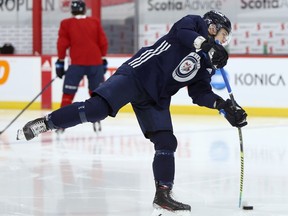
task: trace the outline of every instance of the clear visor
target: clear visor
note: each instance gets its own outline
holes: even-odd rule
[[[210,35],[214,37],[215,41],[217,41],[223,46],[227,46],[231,40],[231,35],[232,35],[231,31],[229,34],[228,32],[225,28],[221,28],[217,31],[216,25],[214,24],[210,24],[208,30]]]

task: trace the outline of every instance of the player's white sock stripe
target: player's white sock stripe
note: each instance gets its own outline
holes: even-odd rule
[[[158,55],[164,51],[166,51],[171,45],[165,41],[161,44],[161,45],[154,50],[152,49],[148,50],[141,54],[141,56],[135,59],[129,63],[128,64],[133,67],[135,68],[136,67],[147,61],[147,60],[156,55]]]

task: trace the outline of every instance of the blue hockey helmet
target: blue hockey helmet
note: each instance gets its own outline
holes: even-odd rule
[[[86,5],[84,1],[80,0],[73,0],[71,3],[71,13],[74,15],[85,14],[86,10]]]
[[[224,28],[228,33],[229,34],[231,33],[231,29],[232,29],[230,20],[223,14],[220,12],[213,10],[210,11],[204,14],[203,18],[209,28],[210,24],[214,24],[216,27],[217,32],[222,28]]]

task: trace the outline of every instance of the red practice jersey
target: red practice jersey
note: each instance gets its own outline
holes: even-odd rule
[[[58,56],[59,59],[64,59],[66,55],[66,50],[69,49],[71,61],[71,64],[76,65],[98,65],[102,64],[102,57],[107,55],[108,43],[106,35],[103,29],[99,20],[91,17],[87,17],[84,15],[78,15],[71,18],[65,19],[61,21],[58,36],[57,46]]]

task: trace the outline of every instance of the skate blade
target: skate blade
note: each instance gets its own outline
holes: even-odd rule
[[[63,134],[65,131],[65,129],[61,129],[63,128],[55,130],[56,134],[59,135]]]
[[[99,133],[102,129],[101,123],[99,122],[94,122],[96,123],[92,123],[94,132],[98,134],[98,131]]]
[[[56,136],[56,140],[59,141],[64,133],[65,130],[60,128],[60,129],[55,130]]]
[[[169,211],[165,209],[161,208],[157,209],[159,208],[155,208],[151,216],[191,216],[191,212],[189,211]]]
[[[25,139],[25,135],[24,134],[23,129],[18,129],[17,132],[16,140],[21,140]]]
[[[97,130],[96,123],[91,124],[93,125],[93,131],[97,133]]]

